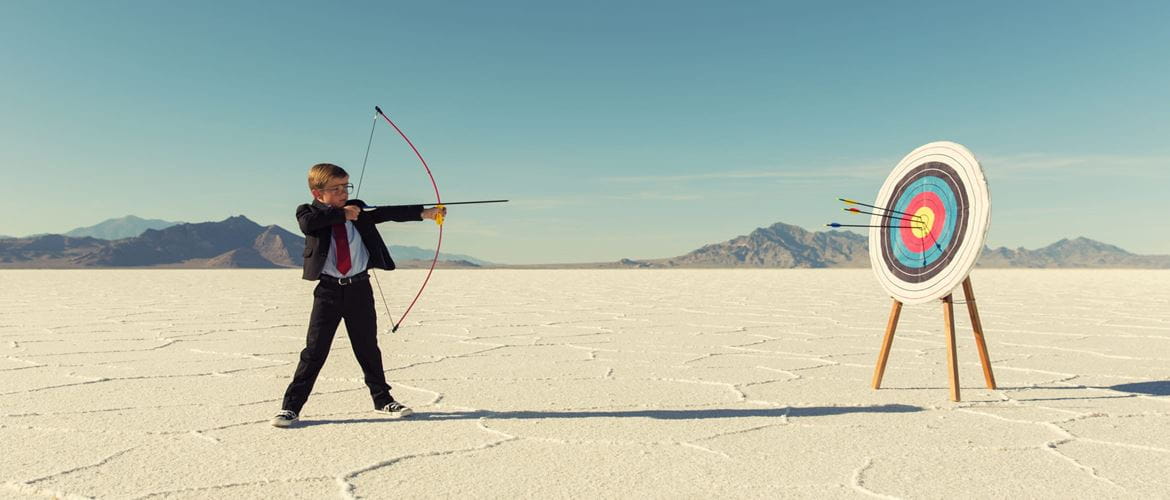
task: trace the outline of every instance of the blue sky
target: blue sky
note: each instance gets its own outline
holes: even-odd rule
[[[237,215],[295,230],[293,208],[309,198],[304,178],[308,165],[331,160],[359,175],[375,104],[382,106],[422,150],[447,201],[510,197],[510,204],[451,208],[443,249],[504,263],[595,261],[672,256],[782,221],[811,229],[842,218],[837,196],[871,200],[899,158],[926,141],[951,140],[967,145],[982,161],[994,201],[989,244],[1035,248],[1065,237],[1088,236],[1140,253],[1170,253],[1170,223],[1159,211],[1170,195],[1170,10],[1168,2],[546,2],[185,2],[6,2],[0,8],[0,164],[11,187],[0,235],[60,232],[128,214],[169,220],[206,221]],[[377,130],[360,197],[374,203],[411,203],[434,199],[427,176],[400,139],[384,123]],[[433,247],[435,231],[431,224],[394,224],[382,229],[391,243]]]

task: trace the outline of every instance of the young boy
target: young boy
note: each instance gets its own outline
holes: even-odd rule
[[[430,219],[446,213],[446,209],[423,209],[421,205],[377,208],[371,211],[362,211],[356,206],[346,204],[353,187],[345,170],[336,165],[323,163],[315,165],[309,170],[308,183],[314,202],[298,206],[296,213],[300,228],[305,235],[303,279],[319,282],[313,292],[314,301],[308,327],[306,347],[301,353],[297,368],[283,398],[282,409],[270,422],[277,427],[288,427],[297,421],[329,352],[331,343],[341,320],[344,319],[349,338],[373,400],[375,410],[395,418],[410,416],[412,410],[393,399],[385,379],[380,351],[377,344],[376,311],[367,269],[371,267],[393,270],[395,265],[375,225],[387,221],[403,222]]]

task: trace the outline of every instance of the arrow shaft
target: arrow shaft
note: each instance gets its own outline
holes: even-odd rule
[[[846,208],[843,210],[853,213],[872,215],[880,216],[885,217],[889,217],[889,214],[881,214],[859,210],[857,209]],[[916,216],[908,216],[909,218],[914,219],[914,222],[922,222],[922,217],[914,215]]]
[[[897,228],[915,229],[919,228],[914,226],[898,225],[861,225],[839,224],[828,224],[825,226],[832,227],[857,227],[870,228],[874,227],[879,228]]]
[[[881,210],[887,212],[899,214],[911,217],[916,217],[916,215],[903,212],[878,206],[863,203],[852,200],[841,198],[838,199],[848,204],[854,204],[876,209]],[[887,216],[880,214],[874,214],[881,216]]]
[[[445,206],[450,205],[479,204],[494,203],[502,203],[510,201],[508,200],[478,200],[476,201],[450,202],[444,202],[440,203]],[[383,205],[377,206],[371,205],[367,205],[363,208],[371,209],[380,208],[395,208],[420,205],[425,206],[436,206],[441,204],[432,202],[430,203],[422,203],[398,205]]]

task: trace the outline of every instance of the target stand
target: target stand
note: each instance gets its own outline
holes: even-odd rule
[[[878,280],[893,299],[893,303],[873,379],[873,389],[879,389],[903,304],[922,304],[942,300],[946,334],[951,400],[960,401],[954,327],[954,292],[962,286],[987,384],[993,390],[996,386],[969,275],[983,249],[990,220],[990,196],[982,168],[972,153],[960,144],[941,140],[919,147],[903,158],[886,179],[873,205],[862,205],[874,208],[869,226],[869,249],[871,266]]]
[[[993,390],[997,388],[974,296],[970,278],[966,277],[962,284],[966,306],[968,310],[981,363],[985,380],[988,388]],[[955,337],[954,310],[953,294],[942,297],[944,322],[946,334],[948,369],[951,401],[961,401],[958,371],[958,366]],[[873,377],[873,389],[880,389],[881,384],[903,303],[893,298],[893,303]]]

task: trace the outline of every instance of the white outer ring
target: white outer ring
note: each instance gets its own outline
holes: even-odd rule
[[[917,148],[901,160],[884,182],[873,205],[884,206],[893,192],[895,186],[909,170],[928,162],[942,162],[954,168],[961,180],[967,195],[968,205],[967,233],[954,259],[935,276],[921,283],[915,283],[904,281],[892,273],[882,260],[881,233],[885,228],[871,227],[869,233],[869,248],[871,267],[881,284],[892,298],[906,304],[920,304],[939,299],[951,294],[966,279],[983,250],[990,223],[991,205],[988,186],[979,162],[967,148],[954,142],[940,141],[930,143]],[[871,226],[882,225],[884,219],[874,214],[871,218]]]

